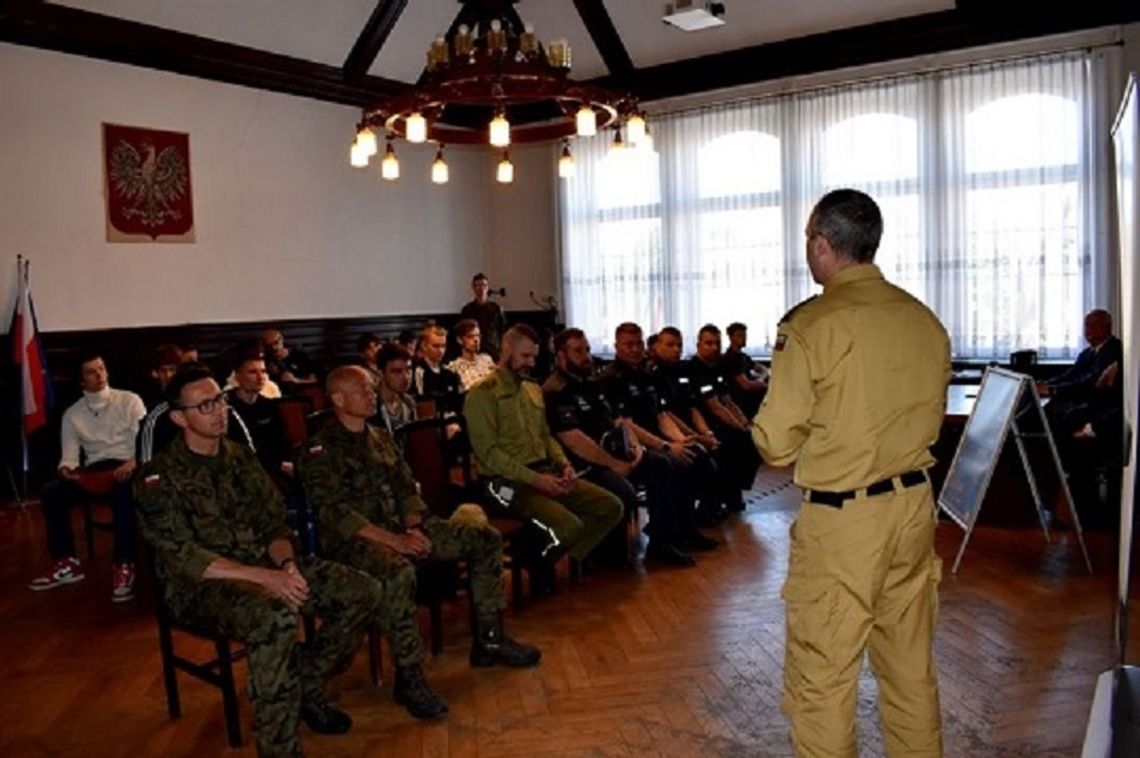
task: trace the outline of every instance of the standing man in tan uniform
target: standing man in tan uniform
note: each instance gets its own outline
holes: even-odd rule
[[[784,708],[792,721],[792,743],[799,756],[857,756],[854,720],[857,685],[865,648],[878,680],[882,729],[888,756],[941,756],[940,710],[932,647],[942,563],[932,548],[936,513],[927,472],[934,460],[928,449],[936,440],[943,419],[950,368],[949,338],[935,315],[911,295],[887,282],[873,261],[882,232],[882,218],[876,203],[862,192],[846,189],[827,193],[813,209],[805,230],[808,266],[824,292],[790,311],[779,324],[769,392],[752,424],[752,437],[765,459],[774,465],[796,464],[794,481],[803,491],[803,505],[792,528],[788,576],[782,594],[787,606]]]

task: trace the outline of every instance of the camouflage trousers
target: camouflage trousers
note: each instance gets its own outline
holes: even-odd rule
[[[170,586],[167,603],[176,620],[204,630],[217,630],[228,637],[244,642],[247,651],[250,699],[253,706],[253,727],[259,756],[292,756],[301,754],[297,731],[302,700],[323,699],[323,688],[332,673],[347,665],[361,642],[364,626],[375,614],[382,600],[381,588],[374,580],[355,569],[316,557],[298,558],[298,569],[310,587],[309,599],[298,613],[281,601],[265,595],[256,585],[239,581],[205,580],[191,586]],[[302,646],[298,642],[298,623],[301,615],[316,615],[322,620],[314,639]]]
[[[423,645],[416,618],[416,566],[421,564],[462,560],[467,562],[471,580],[472,600],[479,624],[490,623],[497,618],[503,607],[502,568],[502,541],[500,533],[489,525],[464,524],[429,516],[424,522],[424,530],[432,545],[432,553],[421,562],[415,562],[388,549],[375,546],[358,539],[338,547],[329,557],[367,573],[379,581],[383,591],[383,599],[379,611],[379,621],[384,634],[388,637],[394,664],[399,668],[421,662]]]

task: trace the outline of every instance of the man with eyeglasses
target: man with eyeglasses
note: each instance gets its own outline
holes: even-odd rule
[[[81,355],[77,361],[82,397],[65,411],[60,429],[61,453],[57,479],[42,488],[42,509],[52,563],[48,571],[30,581],[29,588],[35,591],[47,590],[84,580],[83,567],[77,557],[70,515],[73,506],[104,496],[111,501],[114,529],[114,566],[112,572],[112,602],[126,602],[134,597],[136,538],[135,516],[130,497],[130,479],[136,467],[135,443],[140,421],[147,413],[142,399],[133,392],[110,388],[108,371],[101,355],[90,352]]]
[[[473,633],[469,659],[471,666],[534,666],[539,662],[540,650],[508,638],[502,631],[502,545],[500,533],[483,520],[476,523],[455,516],[447,520],[431,515],[419,494],[411,472],[387,431],[366,423],[377,413],[377,396],[367,372],[359,366],[343,366],[331,372],[326,382],[336,419],[311,439],[298,467],[305,490],[317,510],[322,554],[364,571],[381,581],[384,591],[380,622],[389,639],[395,668],[394,699],[420,720],[440,717],[449,711],[446,703],[427,682],[422,667],[422,643],[417,626],[415,595],[416,566],[426,562],[465,560],[469,566],[476,626]]]
[[[351,728],[351,717],[325,700],[323,689],[330,676],[348,663],[360,641],[364,626],[375,615],[382,598],[380,586],[370,577],[354,569],[316,557],[296,557],[280,494],[248,448],[226,439],[228,417],[226,397],[205,367],[190,365],[178,373],[169,386],[170,417],[181,433],[139,473],[134,487],[143,535],[153,548],[166,608],[181,622],[217,631],[246,645],[255,736],[259,756],[299,755],[298,720],[320,734],[340,734]],[[301,647],[296,633],[301,614],[314,614],[322,618],[314,638]]]

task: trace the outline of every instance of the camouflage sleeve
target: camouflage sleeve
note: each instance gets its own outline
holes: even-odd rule
[[[373,439],[377,445],[385,448],[381,454],[383,459],[391,459],[396,464],[392,467],[393,479],[392,486],[401,517],[423,514],[428,511],[427,505],[420,496],[418,487],[410,467],[403,457],[390,436],[382,430],[374,430]]]
[[[317,511],[319,527],[322,532],[336,534],[346,541],[351,539],[370,522],[350,506],[343,488],[344,479],[338,473],[334,458],[318,439],[314,439],[300,456],[298,470],[305,494]]]
[[[512,481],[529,483],[538,475],[502,449],[499,440],[496,399],[492,391],[478,384],[467,394],[464,406],[464,413],[468,426],[468,432],[480,471],[489,475],[500,476]]]
[[[180,496],[176,484],[161,467],[150,464],[136,477],[133,486],[135,499],[139,516],[139,525],[145,539],[154,549],[157,560],[167,567],[171,575],[193,582],[198,581],[208,566],[221,556],[216,553],[206,549],[195,543],[189,526],[182,516],[183,509],[193,507]]]
[[[286,521],[284,500],[280,492],[253,454],[245,447],[235,446],[241,455],[242,476],[254,490],[256,502],[262,506],[256,509],[258,520],[257,526],[265,545],[282,538],[292,543],[293,533]]]

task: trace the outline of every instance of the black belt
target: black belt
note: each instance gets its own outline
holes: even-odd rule
[[[884,479],[868,485],[865,490],[868,497],[894,491],[895,487],[894,482],[898,480],[902,488],[906,488],[918,485],[928,481],[924,470],[914,470],[897,476]],[[842,508],[845,500],[855,499],[859,491],[853,490],[838,492],[830,492],[814,490],[805,490],[806,499],[810,502],[835,508]]]

